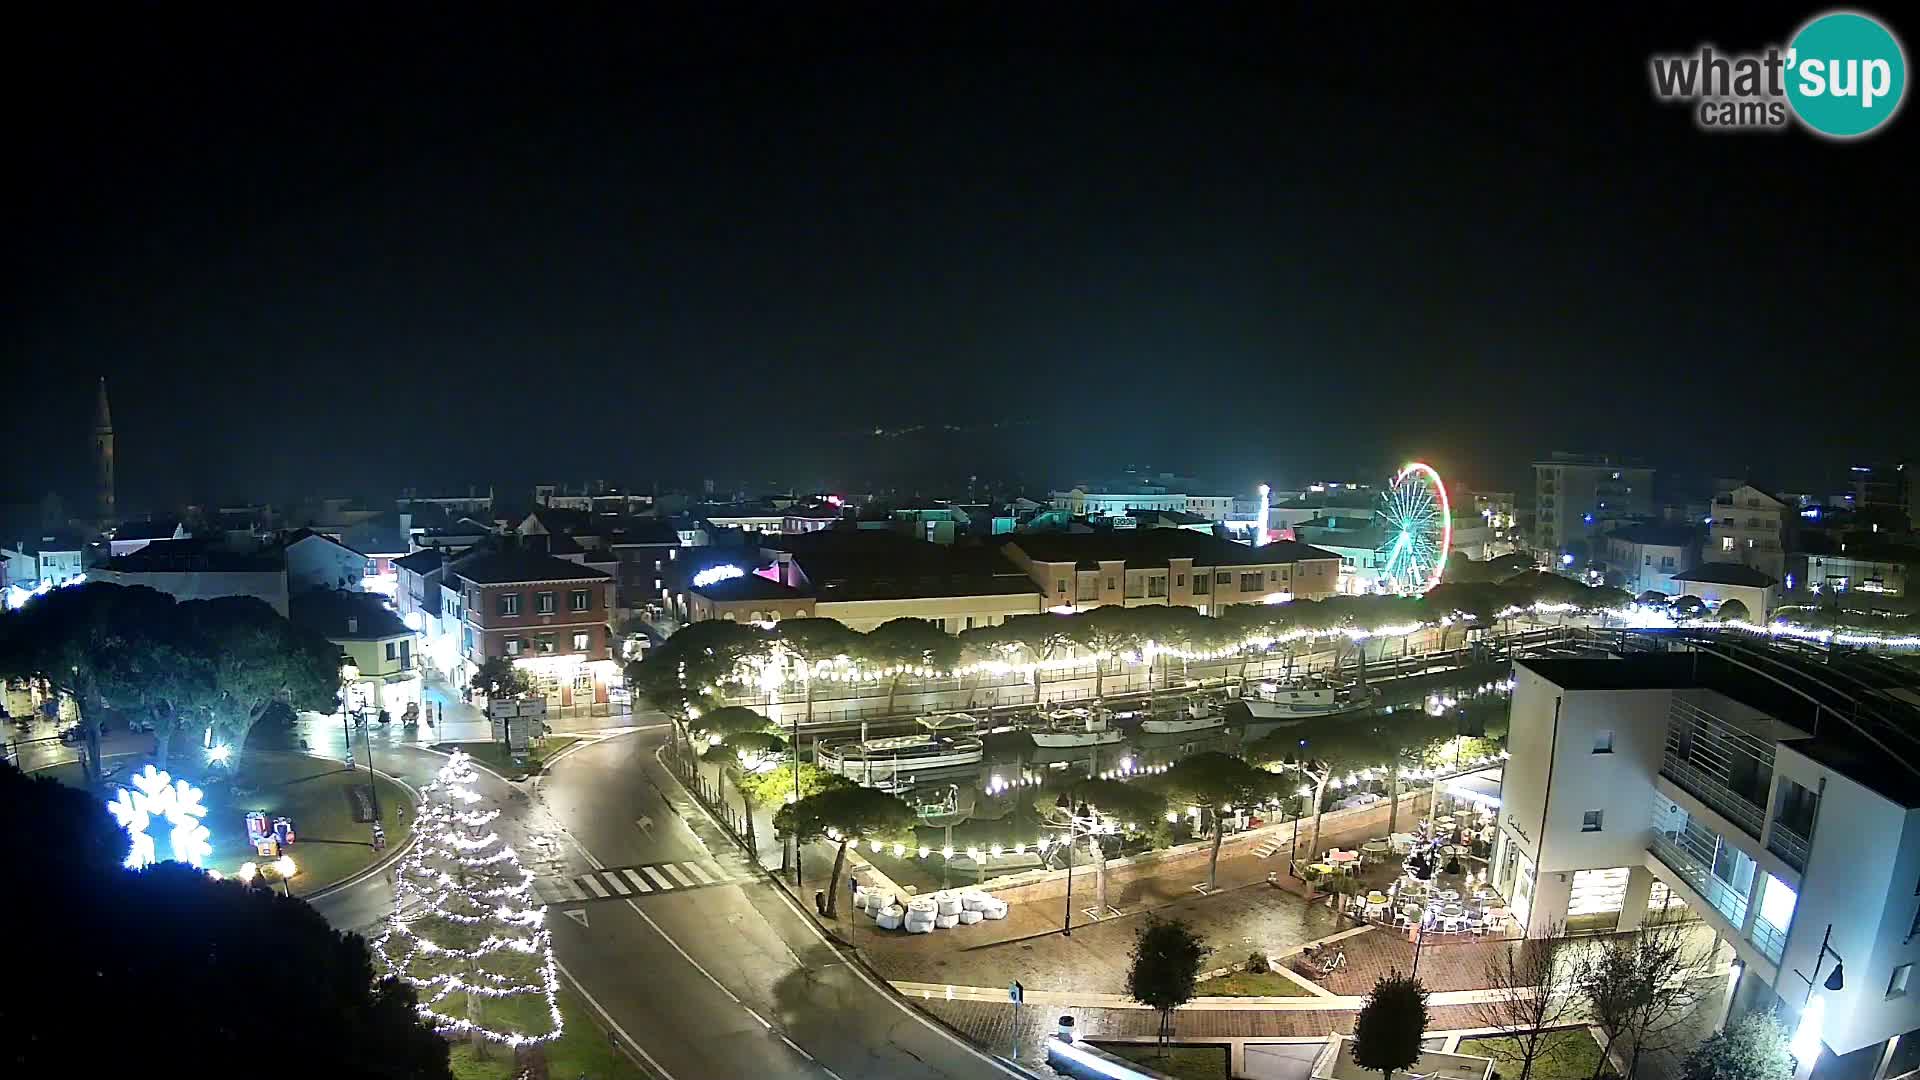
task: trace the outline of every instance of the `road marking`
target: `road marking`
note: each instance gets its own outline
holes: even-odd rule
[[[627,869],[620,872],[643,894],[649,893],[654,890],[632,869]]]
[[[653,834],[654,822],[650,816],[644,815],[637,819],[635,823],[637,827],[651,839]]]
[[[744,1010],[757,1021],[761,1023],[766,1030],[773,1030],[773,1025],[751,1007],[743,1005]]]
[[[582,875],[577,879],[584,883],[594,894],[598,898],[608,898],[609,894],[605,887],[601,885],[596,875]]]
[[[662,1066],[638,1041],[634,1039],[564,966],[555,960],[556,967],[614,1032],[618,1033],[662,1080],[675,1080],[672,1074]]]
[[[670,890],[674,887],[672,882],[668,881],[658,870],[651,866],[647,866],[640,869],[663,890]]]
[[[589,927],[589,922],[588,917],[584,909],[564,909],[563,914],[572,919],[584,927]]]
[[[672,875],[676,881],[683,886],[691,887],[695,884],[692,879],[680,870],[676,864],[672,863],[666,863],[664,867],[668,873]]]
[[[904,997],[883,987],[861,964],[848,959],[826,934],[824,930],[805,910],[798,898],[776,883],[772,891],[783,897],[799,919],[833,955],[839,957],[876,995],[892,1004],[904,1014],[919,1022],[936,1035],[946,1039],[966,1053],[1019,1080],[1030,1080],[1031,1074],[968,1042],[907,1002]],[[695,961],[630,899],[629,905],[684,958],[717,985],[718,981]],[[662,756],[666,748],[662,747],[655,751],[656,764],[671,778],[673,772],[666,767]],[[721,825],[712,813],[696,799],[694,803],[717,829]],[[593,856],[568,832],[569,837],[592,862]]]
[[[618,893],[623,896],[629,895],[632,892],[616,873],[606,873],[604,876],[607,884],[611,886]]]
[[[697,863],[691,862],[682,863],[691,874],[700,879],[703,884],[712,884],[716,883],[716,879],[708,875]]]

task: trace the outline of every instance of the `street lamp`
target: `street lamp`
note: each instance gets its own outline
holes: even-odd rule
[[[1076,807],[1069,795],[1063,792],[1056,800],[1054,811],[1045,822],[1048,827],[1060,830],[1065,834],[1064,842],[1067,850],[1067,864],[1066,891],[1063,918],[1063,936],[1071,936],[1073,861],[1076,842],[1083,837],[1092,837],[1116,831],[1117,825],[1101,823],[1091,804],[1081,803]]]
[[[290,880],[298,871],[297,865],[291,856],[283,855],[274,861],[273,867],[280,877],[283,885],[283,894],[290,897]]]
[[[1828,923],[1812,974],[1804,975],[1794,968],[1794,974],[1808,984],[1800,1020],[1788,1047],[1796,1061],[1795,1077],[1802,1078],[1809,1076],[1818,1060],[1822,1041],[1826,1003],[1824,998],[1812,998],[1824,959],[1831,955],[1836,964],[1822,984],[1828,991],[1838,992],[1844,988],[1844,962],[1839,953],[1830,947],[1832,924]]]
[[[1310,846],[1317,849],[1319,838],[1320,806],[1324,799],[1325,786],[1332,777],[1331,766],[1324,763],[1316,770],[1314,762],[1290,755],[1282,762],[1285,767],[1299,772],[1313,781],[1312,787],[1302,786],[1301,795],[1313,797],[1316,814],[1314,831]],[[1290,874],[1299,879],[1297,848],[1299,814],[1295,815],[1294,844],[1290,850]]]
[[[346,718],[347,706],[351,706],[355,727],[363,724],[363,692],[358,689],[359,670],[352,659],[348,658],[342,664],[340,671],[343,682],[343,731],[347,731],[347,762],[350,770],[353,766],[354,760],[352,750],[351,737]],[[371,811],[376,829],[381,819],[377,780],[374,769],[370,729],[366,729],[363,739],[366,751]]]

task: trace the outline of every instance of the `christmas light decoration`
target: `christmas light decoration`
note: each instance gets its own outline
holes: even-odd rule
[[[200,868],[211,853],[210,833],[199,821],[207,812],[200,789],[148,765],[131,779],[131,790],[123,787],[107,805],[109,811],[131,837],[131,849],[124,865],[137,870],[159,860],[156,843],[148,831],[154,818],[164,819],[170,827],[170,850],[172,859]]]
[[[563,1023],[557,1002],[558,981],[544,905],[533,895],[534,874],[490,827],[500,814],[472,789],[479,777],[466,753],[456,752],[423,792],[415,823],[416,843],[396,872],[395,911],[374,947],[391,973],[416,987],[421,998],[420,1015],[443,1035],[475,1036],[512,1046],[551,1041],[562,1033]],[[532,999],[544,1007],[534,1011],[500,1007],[512,999]],[[506,1014],[520,1023],[503,1024]]]

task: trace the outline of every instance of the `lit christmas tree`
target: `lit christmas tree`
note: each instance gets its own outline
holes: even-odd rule
[[[416,843],[396,873],[396,906],[386,930],[373,945],[392,973],[417,987],[421,1015],[444,1035],[471,1037],[477,1050],[490,1040],[515,1047],[549,1041],[561,1035],[562,1019],[556,1002],[557,976],[544,909],[533,893],[534,876],[491,827],[500,813],[472,789],[478,777],[465,753],[456,751],[431,785],[424,788],[415,823]]]

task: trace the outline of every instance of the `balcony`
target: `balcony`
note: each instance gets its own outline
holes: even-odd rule
[[[1705,899],[1717,911],[1736,927],[1744,924],[1748,903],[1747,894],[1732,887],[1715,875],[1710,864],[1685,843],[1685,837],[1658,831],[1649,849],[1657,858]]]
[[[1787,931],[1776,927],[1763,918],[1756,918],[1749,939],[1770,960],[1776,965],[1781,963],[1787,938]]]
[[[1764,831],[1767,794],[1771,786],[1774,761],[1774,744],[1740,724],[1718,716],[1678,694],[1672,700],[1661,775],[1759,841]]]
[[[1810,850],[1810,840],[1777,819],[1773,824],[1767,839],[1767,849],[1778,856],[1796,871],[1804,873]]]
[[[1763,832],[1764,808],[1756,806],[1739,794],[1715,781],[1711,775],[1688,762],[1670,756],[1664,761],[1660,772],[1682,789],[1747,832],[1753,839],[1758,840]]]

